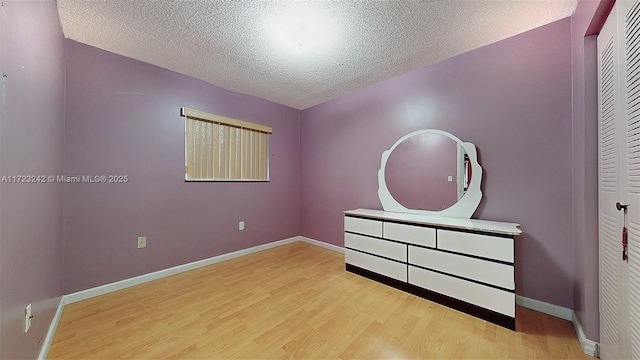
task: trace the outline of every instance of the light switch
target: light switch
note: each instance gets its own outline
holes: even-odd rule
[[[448,176],[448,182],[452,182],[453,181],[453,177],[452,176]]]
[[[25,323],[24,332],[27,333],[31,325],[32,319],[33,317],[32,312],[32,308],[31,304],[28,304],[25,309]]]

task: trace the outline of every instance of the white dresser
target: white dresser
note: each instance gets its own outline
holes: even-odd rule
[[[346,270],[481,318],[515,331],[514,237],[521,233],[517,224],[470,219],[465,219],[387,212],[379,210],[358,209],[344,212],[344,233]]]

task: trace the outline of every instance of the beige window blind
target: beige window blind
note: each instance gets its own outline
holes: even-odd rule
[[[181,108],[181,114],[185,119],[185,180],[190,181],[269,181],[269,148],[268,144],[269,136],[272,132],[272,128],[267,126],[211,114],[193,109]]]

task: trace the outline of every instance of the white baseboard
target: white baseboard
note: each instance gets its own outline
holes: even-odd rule
[[[137,285],[169,276],[232,259],[257,252],[295,242],[300,241],[299,236],[281,240],[237,251],[193,262],[169,268],[100,286],[65,295],[64,294],[65,305],[84,300],[105,294]]]
[[[599,357],[599,345],[595,342],[591,340],[587,339],[581,324],[575,314],[573,312],[572,322],[577,335],[579,341],[584,353],[590,356],[595,357]]]
[[[524,307],[550,315],[569,321],[572,321],[573,314],[573,310],[568,308],[556,305],[533,299],[518,295],[516,295],[516,304]]]
[[[344,248],[339,246],[327,243],[313,239],[301,236],[298,236],[300,242],[301,241],[313,245],[324,248],[334,251],[339,252],[344,254]]]
[[[563,307],[518,295],[516,295],[516,304],[537,311],[563,319],[572,322],[579,342],[584,353],[593,357],[599,357],[599,353],[598,344],[591,340],[587,339],[583,330],[582,326],[579,322],[573,310]]]
[[[42,345],[38,358],[38,360],[44,360],[47,358],[48,352],[52,343],[58,324],[60,320],[65,303],[64,300],[64,296],[60,298],[58,306],[50,325],[47,333]]]

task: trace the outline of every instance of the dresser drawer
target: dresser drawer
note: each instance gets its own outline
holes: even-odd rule
[[[345,262],[352,265],[398,280],[406,282],[407,280],[407,265],[405,264],[386,259],[349,249],[345,249]]]
[[[382,237],[382,223],[381,221],[351,217],[344,217],[344,227],[345,231],[357,233],[379,237]]]
[[[514,243],[513,238],[508,238],[477,234],[438,229],[437,234],[437,247],[440,249],[492,259],[513,263],[514,261]]]
[[[409,246],[409,263],[430,269],[497,286],[510,290],[515,290],[514,275],[514,266],[480,259],[433,250],[411,246]]]
[[[409,265],[409,283],[460,300],[494,311],[515,318],[515,293],[506,291],[464,280],[422,269]]]
[[[361,235],[349,233],[345,233],[345,247],[366,252],[372,254],[394,259],[399,261],[406,262],[407,258],[407,245]]]
[[[383,226],[383,234],[384,238],[390,239],[422,246],[432,247],[436,247],[436,230],[433,228],[403,224],[395,223],[385,222]]]

